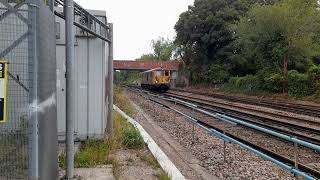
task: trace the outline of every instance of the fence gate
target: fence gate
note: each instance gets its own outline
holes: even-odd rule
[[[42,0],[0,0],[0,179],[56,179],[57,171],[57,161],[56,94],[56,75],[54,15]],[[6,118],[1,121],[1,114]],[[6,65],[8,69],[6,73],[4,70]],[[6,78],[9,80],[4,84]]]

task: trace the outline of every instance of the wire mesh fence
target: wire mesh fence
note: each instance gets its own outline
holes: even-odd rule
[[[20,3],[9,3],[11,2],[0,0],[0,60],[8,62],[7,106],[7,117],[6,122],[0,124],[0,179],[25,179],[28,177],[29,157],[29,135],[30,131],[29,108],[29,100],[30,102],[29,90],[31,85],[29,75],[32,65],[29,60],[33,58],[29,51],[31,50],[30,33],[28,25],[29,20],[28,17],[30,13],[28,10],[28,6],[21,1]]]
[[[45,177],[50,177],[50,173],[56,174],[57,165],[55,137],[56,131],[56,112],[55,101],[56,84],[55,44],[54,17],[52,12],[45,6],[43,1],[5,0],[0,0],[0,61],[7,61],[8,70],[7,74],[8,80],[6,88],[7,105],[6,112],[6,122],[0,122],[0,179],[28,179],[34,175]],[[45,158],[49,152],[52,157]],[[46,170],[42,170],[45,163]],[[32,171],[40,171],[36,174]],[[36,4],[29,4],[31,2]]]

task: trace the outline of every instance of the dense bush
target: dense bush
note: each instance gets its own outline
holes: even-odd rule
[[[231,90],[232,91],[236,90],[237,91],[248,93],[260,91],[261,84],[260,86],[261,81],[259,80],[257,76],[249,75],[241,77],[231,77],[228,82],[228,83],[225,84],[223,88],[227,90]]]
[[[222,66],[223,65],[219,65],[213,64],[215,65],[211,65],[206,73],[206,81],[210,83],[217,84],[221,84],[227,82],[230,77],[230,75],[226,67]]]
[[[258,72],[256,75],[249,75],[241,77],[231,77],[228,82],[224,85],[224,89],[228,90],[241,92],[246,93],[255,93],[259,92],[276,93],[281,93],[282,87],[283,75],[279,73]],[[295,70],[288,71],[288,75],[286,85],[286,90],[289,96],[295,97],[299,97],[308,96],[314,94],[320,94],[320,67],[314,66],[310,69],[308,74],[300,73]]]
[[[315,65],[311,66],[308,72],[309,77],[311,85],[311,87],[314,92],[314,96],[315,98],[319,98],[320,100],[320,65],[316,66],[318,65]]]
[[[281,74],[277,73],[273,73],[269,74],[265,74],[265,76],[260,78],[263,78],[262,89],[268,92],[276,93],[280,93],[282,89],[282,85],[283,77]]]
[[[239,78],[237,82],[237,86],[242,90],[245,92],[248,92],[255,91],[259,90],[260,86],[260,82],[258,78],[256,77],[258,76],[249,75],[245,75],[247,76],[241,77]]]
[[[311,86],[310,80],[307,74],[303,74],[298,72],[294,70],[292,70],[288,72],[287,89],[287,93],[291,96],[296,96],[298,97],[311,95],[313,92]]]

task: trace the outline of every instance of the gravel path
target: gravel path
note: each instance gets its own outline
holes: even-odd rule
[[[153,118],[155,122],[166,131],[183,146],[191,151],[193,155],[197,157],[201,161],[201,165],[211,172],[215,176],[225,179],[293,179],[295,178],[292,174],[269,161],[267,161],[242,148],[237,145],[231,144],[226,144],[226,161],[224,161],[223,154],[223,141],[210,135],[203,130],[195,126],[195,133],[197,141],[193,144],[192,139],[192,130],[193,126],[183,117],[175,113],[166,110],[146,100],[140,96],[132,92],[128,92],[130,99],[139,106]]]

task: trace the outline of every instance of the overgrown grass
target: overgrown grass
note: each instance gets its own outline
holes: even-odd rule
[[[113,160],[108,158],[109,154],[112,149],[112,143],[108,140],[89,140],[83,143],[82,143],[80,148],[78,152],[76,152],[74,160],[75,166],[77,168],[84,167],[82,168],[91,167],[95,167],[99,165],[111,164]],[[62,169],[66,167],[66,160],[65,153],[63,153],[59,155],[59,165]]]
[[[90,140],[82,144],[80,151],[75,154],[75,167],[94,167],[98,165],[109,164],[111,164],[111,160],[109,160],[108,156],[112,148],[112,143],[111,145],[110,140],[100,141],[92,140]]]
[[[99,165],[112,164],[117,165],[114,159],[109,156],[114,151],[118,149],[124,148],[133,149],[140,149],[144,148],[144,143],[143,139],[138,130],[131,125],[123,118],[117,113],[114,113],[114,134],[109,138],[105,140],[90,140],[85,142],[81,144],[79,151],[75,155],[75,168],[86,167],[95,167]],[[66,167],[66,162],[65,153],[59,154],[59,165],[62,169]]]
[[[129,99],[125,93],[124,92],[123,88],[119,86],[114,85],[114,104],[118,106],[122,111],[126,112],[127,115],[132,116],[135,114],[134,108],[132,104],[130,103]]]
[[[140,149],[144,147],[144,141],[138,130],[132,127],[133,128],[127,128],[123,130],[123,145],[128,148],[131,149]]]

